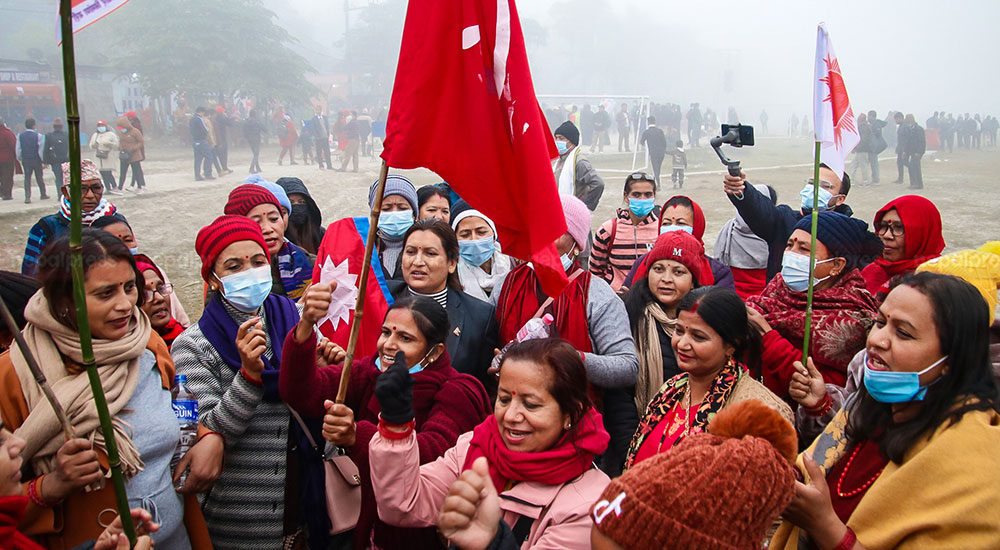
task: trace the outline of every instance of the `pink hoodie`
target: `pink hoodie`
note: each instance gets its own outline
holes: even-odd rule
[[[420,466],[415,434],[400,440],[389,440],[376,433],[369,445],[371,478],[380,518],[387,523],[403,527],[436,526],[439,512],[452,483],[460,476],[473,433],[467,432],[458,438],[456,445],[435,461]],[[610,480],[604,473],[594,467],[581,476],[565,484],[551,485],[528,481],[518,483],[510,489],[499,494],[504,521],[512,527],[522,515],[534,519],[529,536],[522,548],[531,550],[578,548],[589,548],[592,523],[590,508],[598,499]]]

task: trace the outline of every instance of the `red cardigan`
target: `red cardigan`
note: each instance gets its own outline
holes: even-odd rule
[[[447,352],[424,370],[413,375],[415,425],[421,465],[434,461],[455,445],[460,434],[470,431],[490,413],[486,391],[478,380],[451,367]],[[380,406],[374,392],[376,378],[380,373],[372,356],[354,364],[345,402],[354,412],[357,429],[356,443],[347,451],[358,467],[362,478],[362,507],[355,535],[355,547],[366,547],[374,529],[374,537],[378,546],[387,550],[444,548],[434,528],[402,528],[387,525],[378,519],[375,497],[372,489],[368,453],[368,444],[377,431]],[[296,343],[292,330],[287,337],[282,352],[282,368],[279,374],[280,395],[285,402],[304,415],[318,417],[324,415],[323,400],[335,400],[343,366],[317,367],[315,363],[316,338],[315,333],[303,344]]]

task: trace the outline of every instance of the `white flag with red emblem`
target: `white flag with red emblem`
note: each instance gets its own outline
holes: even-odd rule
[[[845,160],[860,140],[855,114],[852,109],[839,63],[824,23],[818,25],[814,85],[814,123],[815,141],[822,143],[820,159],[842,178],[844,173]]]

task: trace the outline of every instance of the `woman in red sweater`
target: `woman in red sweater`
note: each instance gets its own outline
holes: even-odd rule
[[[345,404],[333,404],[339,387],[342,365],[335,364],[344,356],[339,348],[325,340],[317,342],[315,326],[328,310],[333,290],[328,283],[310,286],[303,297],[304,310],[299,324],[285,339],[282,364],[287,367],[280,374],[280,394],[286,403],[306,416],[324,416],[324,437],[331,443],[345,449],[357,465],[362,479],[362,507],[354,538],[356,548],[366,548],[371,540],[381,549],[435,549],[444,548],[434,528],[403,528],[390,526],[379,520],[370,475],[368,445],[377,430],[386,395],[376,393],[376,382],[381,372],[402,355],[410,370],[409,388],[395,388],[394,395],[412,388],[412,406],[421,464],[433,461],[454,445],[461,434],[471,430],[487,416],[489,409],[487,394],[481,383],[472,376],[460,373],[452,367],[444,344],[451,329],[446,310],[431,298],[408,295],[395,302],[386,314],[375,355],[353,365]]]

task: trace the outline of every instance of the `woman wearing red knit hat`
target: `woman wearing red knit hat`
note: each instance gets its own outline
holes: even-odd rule
[[[640,366],[633,398],[637,412],[631,427],[633,432],[651,399],[655,396],[664,382],[681,373],[670,342],[677,324],[679,302],[692,290],[701,286],[711,285],[711,272],[707,265],[702,245],[691,235],[683,231],[672,231],[660,235],[645,262],[649,266],[648,273],[641,273],[624,300],[629,316],[629,325],[636,344]]]
[[[226,214],[200,230],[194,246],[202,262],[201,274],[213,292],[200,319],[176,338],[171,349],[178,373],[187,376],[187,386],[198,398],[200,423],[225,439],[225,468],[201,503],[215,549],[280,549],[287,535],[293,537],[302,532],[302,524],[289,519],[292,529],[286,532],[286,517],[289,507],[297,512],[294,517],[308,526],[310,540],[323,540],[326,512],[324,495],[301,491],[295,480],[322,480],[322,459],[312,449],[299,422],[292,422],[288,409],[280,400],[278,379],[285,337],[299,321],[299,313],[292,299],[272,293],[270,254],[259,225],[247,217]],[[304,420],[314,439],[321,438],[321,419]],[[285,479],[288,469],[296,470],[299,476]],[[288,502],[286,491],[301,498]]]
[[[906,195],[890,201],[875,214],[874,227],[884,246],[881,257],[865,267],[861,274],[870,293],[881,303],[895,280],[906,274],[914,272],[917,267],[926,261],[939,256],[946,245],[942,235],[942,223],[940,214],[933,202],[923,197],[915,195]]]
[[[257,223],[260,228],[271,262],[272,293],[298,300],[312,281],[314,263],[307,253],[299,247],[285,238],[287,217],[282,214],[282,206],[276,195],[262,185],[254,184],[244,184],[233,188],[223,211],[228,215],[244,216]]]
[[[701,433],[719,411],[738,402],[755,399],[776,410],[791,423],[793,419],[791,408],[754,379],[760,369],[756,364],[761,340],[747,320],[746,307],[734,290],[712,287],[704,287],[691,291],[680,303],[671,343],[678,367],[682,372],[664,383],[650,401],[633,439],[626,460],[626,468],[669,449],[693,434]],[[753,373],[740,361],[748,356]]]

